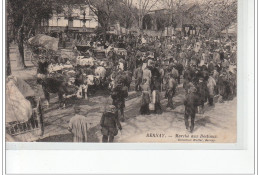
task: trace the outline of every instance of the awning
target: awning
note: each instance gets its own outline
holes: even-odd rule
[[[33,37],[28,40],[29,44],[35,46],[39,47],[43,47],[43,48],[55,51],[59,50],[58,49],[58,45],[59,39],[57,38],[51,37],[43,34],[39,34]]]

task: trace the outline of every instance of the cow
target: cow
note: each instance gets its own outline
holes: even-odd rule
[[[76,86],[68,83],[63,79],[58,79],[50,77],[48,77],[40,80],[40,85],[41,83],[44,94],[45,98],[47,101],[47,107],[48,109],[50,98],[50,93],[56,93],[58,94],[59,102],[59,106],[62,107],[62,106],[65,107],[66,103],[66,98],[63,97],[68,95],[72,95],[76,94],[76,93],[78,89]]]
[[[76,78],[77,85],[79,88],[79,90],[77,94],[77,97],[81,97],[87,99],[90,94],[91,93],[95,93],[97,87],[100,83],[99,77],[98,77],[94,75],[90,75],[82,74],[78,77],[78,79]]]
[[[112,73],[111,78],[111,80],[108,87],[109,90],[112,90],[119,81],[124,85],[122,86],[126,86],[128,89],[128,90],[130,89],[130,85],[132,81],[132,73],[129,71],[120,71],[116,73],[114,71],[115,76],[114,77]]]
[[[94,72],[97,79],[98,78],[99,80],[97,86],[101,85],[99,86],[103,88],[106,87],[107,83],[106,82],[106,69],[102,66],[98,66],[95,70]]]

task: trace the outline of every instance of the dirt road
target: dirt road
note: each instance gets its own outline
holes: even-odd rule
[[[174,98],[174,102],[176,106],[175,110],[166,109],[166,99],[162,99],[163,113],[162,115],[150,114],[152,115],[139,115],[140,101],[140,94],[133,91],[129,93],[125,109],[126,121],[122,123],[123,129],[115,138],[115,142],[207,142],[211,143],[222,142],[236,142],[236,98],[231,101],[228,101],[224,103],[216,103],[214,107],[205,106],[205,114],[196,114],[195,127],[194,131],[192,134],[186,131],[184,124],[184,108],[183,104],[184,94],[184,90],[180,87],[179,90]],[[65,109],[58,109],[57,96],[53,95],[51,97],[51,104],[49,109],[45,109],[45,119],[44,117],[45,128],[44,135],[36,141],[47,142],[72,142],[72,136],[67,129],[70,118],[74,115],[72,106],[76,103],[82,107],[84,116],[86,115],[89,122],[88,127],[89,127],[88,140],[90,142],[101,142],[101,135],[99,123],[104,106],[113,103],[107,92],[100,91],[96,94],[87,100],[78,99],[69,101],[70,105]],[[20,77],[27,81],[33,88],[38,96],[44,97],[41,87],[36,84],[36,68],[32,67],[24,70],[15,70],[15,61],[11,61],[12,67],[13,75]]]

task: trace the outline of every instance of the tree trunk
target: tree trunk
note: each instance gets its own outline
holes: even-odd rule
[[[8,23],[9,11],[10,7],[8,5],[8,1],[6,1],[6,8],[7,10],[5,18],[6,20],[6,34],[7,34],[5,38],[6,46],[5,45],[6,59],[6,77],[10,75],[11,75],[11,71],[10,56],[10,47],[9,49],[10,41],[11,41],[10,38],[11,31],[9,31],[9,27],[10,28]]]
[[[24,39],[24,25],[23,22],[18,31],[18,45],[19,55],[17,61],[17,67],[20,68],[26,68],[25,64],[24,51],[24,47],[23,43]]]
[[[143,16],[140,16],[140,20],[139,23],[140,21],[139,27],[142,32],[143,28]]]
[[[6,36],[6,76],[12,75],[11,74],[11,70],[10,57],[10,53],[9,55],[10,51],[9,45],[10,41],[8,37],[8,33]]]

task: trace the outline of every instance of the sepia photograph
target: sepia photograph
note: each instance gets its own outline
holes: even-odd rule
[[[110,143],[237,143],[237,71],[237,58],[238,4],[237,0],[6,0],[5,5],[5,121],[5,142],[71,142]]]

